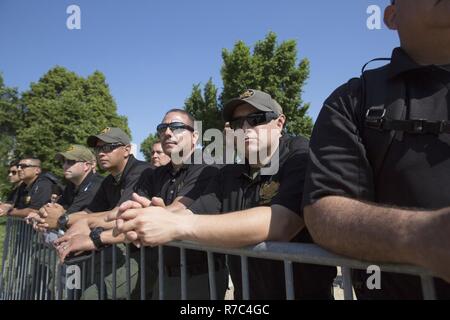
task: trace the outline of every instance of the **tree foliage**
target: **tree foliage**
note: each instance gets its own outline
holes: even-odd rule
[[[155,134],[151,134],[141,143],[140,147],[140,151],[144,156],[145,160],[148,162],[150,162],[151,158],[151,150],[154,143],[159,140],[158,136]]]
[[[310,104],[302,102],[303,87],[309,75],[309,63],[307,59],[297,62],[297,44],[295,40],[288,40],[278,44],[276,33],[270,32],[264,39],[256,43],[253,50],[242,41],[238,41],[232,50],[223,49],[222,55],[223,63],[221,70],[223,89],[217,100],[217,90],[211,80],[205,85],[203,97],[201,93],[200,85],[194,85],[191,95],[186,101],[185,108],[204,122],[202,127],[207,128],[214,127],[223,128],[223,124],[216,120],[221,119],[220,114],[223,105],[229,100],[238,96],[248,88],[257,89],[267,92],[280,103],[288,119],[286,127],[288,133],[297,135],[302,134],[306,136],[310,136],[313,124],[311,118],[306,114]]]
[[[66,149],[71,144],[86,144],[86,140],[89,135],[96,134],[106,127],[120,127],[130,135],[126,117],[117,115],[117,106],[110,92],[104,75],[100,72],[96,71],[85,79],[60,66],[56,66],[43,75],[37,83],[32,83],[29,90],[23,93],[20,102],[23,109],[23,116],[17,131],[15,153],[19,155],[33,155],[42,160],[44,168],[61,176],[62,172],[61,166],[54,158],[56,153]]]
[[[17,89],[8,87],[5,86],[2,75],[0,73],[0,198],[6,194],[10,187],[7,181],[7,172],[10,161],[15,157],[13,151],[16,143],[16,134],[19,128],[22,117],[22,110],[19,103],[19,99]]]
[[[203,132],[211,128],[223,128],[224,124],[221,115],[221,109],[218,104],[217,94],[218,90],[213,83],[211,77],[206,84],[203,89],[203,94],[199,84],[194,85],[191,95],[185,102],[185,110],[192,114],[195,119],[202,121],[202,126]]]

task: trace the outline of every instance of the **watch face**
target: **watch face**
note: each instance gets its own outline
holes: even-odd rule
[[[68,221],[68,216],[65,214],[64,214],[60,216],[58,220],[58,225],[60,229],[65,229]]]

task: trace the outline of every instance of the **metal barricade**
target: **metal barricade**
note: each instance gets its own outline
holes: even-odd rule
[[[158,290],[153,295],[164,300],[164,258],[163,245],[157,248],[158,263],[151,261],[154,257],[146,252],[145,248],[136,249],[129,244],[111,246],[104,250],[73,258],[61,265],[52,245],[45,243],[44,238],[22,220],[9,217],[7,221],[0,278],[0,300],[13,300],[104,299],[148,299],[146,290],[155,286]],[[207,246],[185,241],[179,241],[165,244],[169,247],[176,247],[180,249],[180,299],[188,298],[186,250],[197,250],[206,252],[210,296],[212,300],[225,298],[217,296],[213,253],[240,256],[241,262],[243,300],[249,300],[249,283],[248,258],[261,258],[282,261],[284,265],[286,299],[290,300],[294,299],[293,263],[300,263],[327,266],[340,266],[342,271],[342,280],[345,300],[353,300],[353,294],[351,273],[352,269],[367,269],[372,263],[360,261],[333,254],[313,244],[267,242],[249,247],[236,249]],[[393,264],[377,264],[382,271],[414,275],[421,277],[423,297],[427,300],[436,299],[433,277],[431,273],[419,267]],[[151,274],[153,281],[149,282],[146,266],[154,262],[157,274]],[[97,287],[98,296],[87,296],[86,292],[93,286]]]

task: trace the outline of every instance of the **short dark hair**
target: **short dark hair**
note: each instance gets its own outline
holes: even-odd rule
[[[12,167],[16,167],[18,165],[19,161],[20,160],[12,160],[9,164],[10,169]]]
[[[41,167],[42,165],[41,160],[35,156],[30,156],[26,155],[26,156],[21,157],[21,160],[30,160],[34,163],[35,163],[36,166]]]
[[[188,117],[190,123],[188,124],[193,127],[194,125],[195,119],[190,113],[185,110],[177,108],[172,108],[174,109],[171,109],[165,113],[164,118],[170,113],[180,113]]]

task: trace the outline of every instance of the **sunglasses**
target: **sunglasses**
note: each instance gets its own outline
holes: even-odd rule
[[[173,132],[177,130],[188,130],[192,132],[194,132],[194,128],[181,122],[173,122],[171,123],[162,123],[157,126],[157,133],[160,135],[164,133],[169,127],[172,132]]]
[[[109,153],[118,148],[125,145],[118,143],[112,143],[110,144],[105,144],[101,146],[98,146],[94,147],[94,149],[95,153],[99,154],[100,153]]]
[[[63,163],[63,164],[67,164],[68,166],[72,166],[79,162],[85,162],[83,161],[71,160],[65,159]]]
[[[40,167],[36,165],[20,164],[18,164],[17,167],[19,169],[24,169],[32,167]]]
[[[254,127],[261,124],[266,123],[279,117],[275,112],[262,112],[260,113],[256,113],[250,114],[244,117],[237,118],[230,121],[230,127],[234,130],[243,128],[245,122],[246,122],[252,127]]]
[[[11,170],[7,173],[13,175],[14,177],[17,173],[17,171],[16,170]]]

